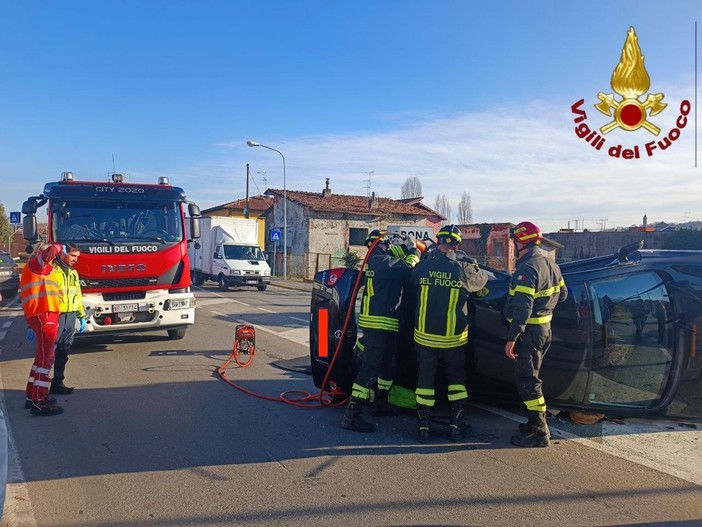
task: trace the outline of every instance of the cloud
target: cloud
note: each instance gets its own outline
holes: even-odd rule
[[[286,185],[289,190],[322,191],[327,177],[336,194],[366,195],[370,170],[370,189],[380,196],[398,198],[406,178],[419,177],[427,206],[433,206],[436,195],[446,193],[455,214],[463,191],[470,193],[475,222],[535,221],[549,232],[568,225],[570,220],[582,220],[589,229],[640,224],[645,213],[650,221],[676,222],[702,218],[700,171],[694,167],[694,130],[691,122],[666,152],[658,148],[651,157],[644,154],[644,143],[661,140],[675,124],[682,93],[693,93],[688,89],[667,95],[668,109],[651,120],[663,129],[657,138],[642,129],[632,133],[616,130],[605,136],[606,144],[599,152],[583,139],[577,138],[570,105],[575,101],[558,103],[539,101],[520,106],[504,106],[500,110],[410,122],[400,129],[381,133],[363,132],[261,141],[283,152],[286,160]],[[245,164],[250,163],[254,181],[260,182],[258,171],[266,170],[268,188],[282,188],[282,159],[274,152],[245,146],[245,138],[220,143],[221,159],[188,167],[178,180],[204,208],[244,196]],[[607,155],[607,149],[620,143],[625,149],[640,144],[641,159],[616,159]],[[595,100],[586,103],[590,128],[596,129],[608,120],[593,108]]]

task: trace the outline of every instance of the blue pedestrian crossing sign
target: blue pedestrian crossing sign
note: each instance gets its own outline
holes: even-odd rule
[[[20,217],[21,215],[19,211],[14,211],[16,212],[10,212],[10,224],[16,225],[20,224]]]
[[[279,229],[272,229],[270,232],[270,241],[273,242],[280,242],[282,238],[282,231]]]

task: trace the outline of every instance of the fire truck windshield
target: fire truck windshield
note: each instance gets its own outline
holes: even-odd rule
[[[168,201],[169,202],[80,201],[74,200],[54,203],[51,214],[51,227],[54,240],[60,242],[105,242],[113,245],[123,241],[127,242],[142,241],[155,241],[163,244],[177,242],[183,240],[183,228],[179,203]]]

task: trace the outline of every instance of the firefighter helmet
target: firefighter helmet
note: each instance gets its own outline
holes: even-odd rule
[[[460,229],[456,226],[452,224],[449,224],[442,227],[439,231],[437,235],[437,241],[440,245],[442,243],[449,244],[457,244],[461,242],[462,238]]]
[[[529,221],[525,221],[519,223],[510,230],[510,235],[515,241],[523,244],[527,244],[541,240],[544,238],[540,228],[535,224]]]
[[[385,242],[387,238],[385,234],[378,229],[375,229],[369,233],[364,243],[369,248],[376,240],[380,238],[380,243]]]

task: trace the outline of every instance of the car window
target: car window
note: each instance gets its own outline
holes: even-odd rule
[[[593,346],[592,377],[589,398],[591,402],[648,407],[656,404],[662,396],[668,384],[673,355],[672,350],[673,319],[668,291],[658,274],[651,272],[643,272],[593,282],[589,284],[590,295],[593,300],[592,310],[595,338]]]

